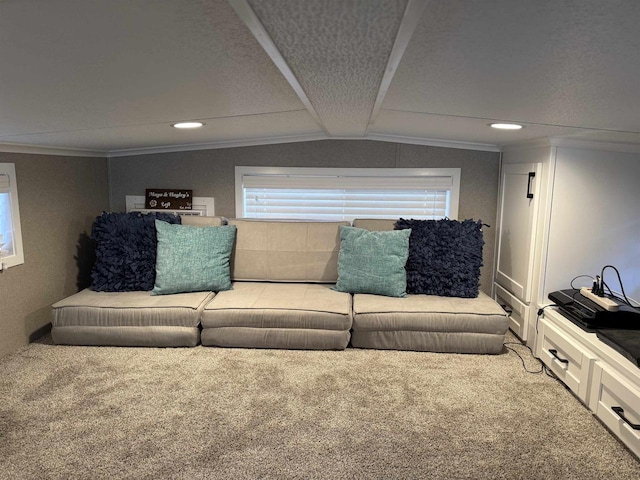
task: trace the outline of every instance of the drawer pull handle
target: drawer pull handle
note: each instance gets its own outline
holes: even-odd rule
[[[634,430],[640,430],[640,424],[635,424],[630,421],[629,421],[624,414],[624,410],[622,407],[614,406],[610,408],[613,410],[614,414],[615,413],[630,427]]]
[[[557,350],[553,349],[550,349],[548,350],[551,355],[560,362],[566,364],[567,364],[570,362],[566,359],[562,358],[558,356]]]

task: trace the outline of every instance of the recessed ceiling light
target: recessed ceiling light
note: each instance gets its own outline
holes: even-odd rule
[[[188,129],[199,128],[203,126],[204,124],[203,122],[193,121],[189,121],[187,122],[180,122],[171,124],[172,127],[180,129]]]
[[[490,123],[492,124],[488,124],[493,128],[507,130],[518,130],[523,128],[523,126],[518,124],[508,123]]]

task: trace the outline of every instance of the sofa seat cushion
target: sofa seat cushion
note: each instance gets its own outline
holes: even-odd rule
[[[159,296],[152,296],[150,292],[97,292],[87,289],[53,304],[54,315],[53,326],[78,325],[111,326],[185,326],[194,327],[198,326],[201,311],[204,307],[215,295],[211,292],[198,292]]]
[[[503,338],[508,328],[508,317],[502,308],[493,300],[481,291],[477,298],[462,298],[425,295],[409,295],[404,298],[395,298],[360,294],[354,295],[353,347],[432,351],[462,353],[499,353],[502,349]]]
[[[202,328],[236,326],[262,328],[288,328],[311,329],[346,330],[351,329],[351,295],[331,290],[331,285],[315,284],[252,282],[235,282],[232,290],[219,292],[214,299],[205,306],[202,318]]]
[[[350,338],[351,318],[351,294],[331,290],[331,285],[317,284],[251,282],[234,282],[232,290],[221,292],[205,307],[202,316],[202,345],[259,348],[325,349],[345,349]]]
[[[193,346],[199,341],[199,322],[203,307],[216,295],[211,292],[198,292],[159,296],[153,296],[148,291],[126,292],[97,292],[87,289],[53,304],[52,335],[55,343],[86,345]]]
[[[403,299],[382,296],[358,294],[354,296],[354,330],[405,330],[489,333],[505,333],[508,325],[508,321],[504,310],[493,300],[481,291],[477,298],[444,297],[429,295],[409,295]]]

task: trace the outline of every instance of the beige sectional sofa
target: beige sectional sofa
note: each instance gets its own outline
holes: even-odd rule
[[[231,266],[233,289],[220,292],[200,292],[150,297],[149,292],[102,293],[85,290],[53,305],[53,338],[56,343],[94,345],[194,346],[200,339],[204,346],[307,349],[345,349],[350,342],[353,347],[465,353],[500,353],[507,328],[507,316],[499,305],[482,292],[477,298],[461,298],[415,295],[399,298],[339,292],[331,289],[338,279],[338,253],[340,249],[340,226],[350,222],[271,221],[237,219],[228,222],[236,227],[236,237]],[[356,220],[354,226],[375,230],[392,230],[394,220]]]

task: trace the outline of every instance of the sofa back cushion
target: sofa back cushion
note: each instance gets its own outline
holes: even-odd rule
[[[354,227],[365,229],[371,231],[387,231],[394,230],[397,219],[366,219],[354,219],[353,224]]]
[[[182,216],[182,225],[193,226],[221,226],[227,224],[227,220],[225,217],[213,216],[204,216],[190,215]]]
[[[349,222],[280,221],[262,220],[235,219],[229,221],[229,225],[235,225],[237,229],[236,238],[232,259],[232,279],[243,281],[301,282],[332,283],[337,282],[337,262],[340,245],[340,225],[348,226]]]

